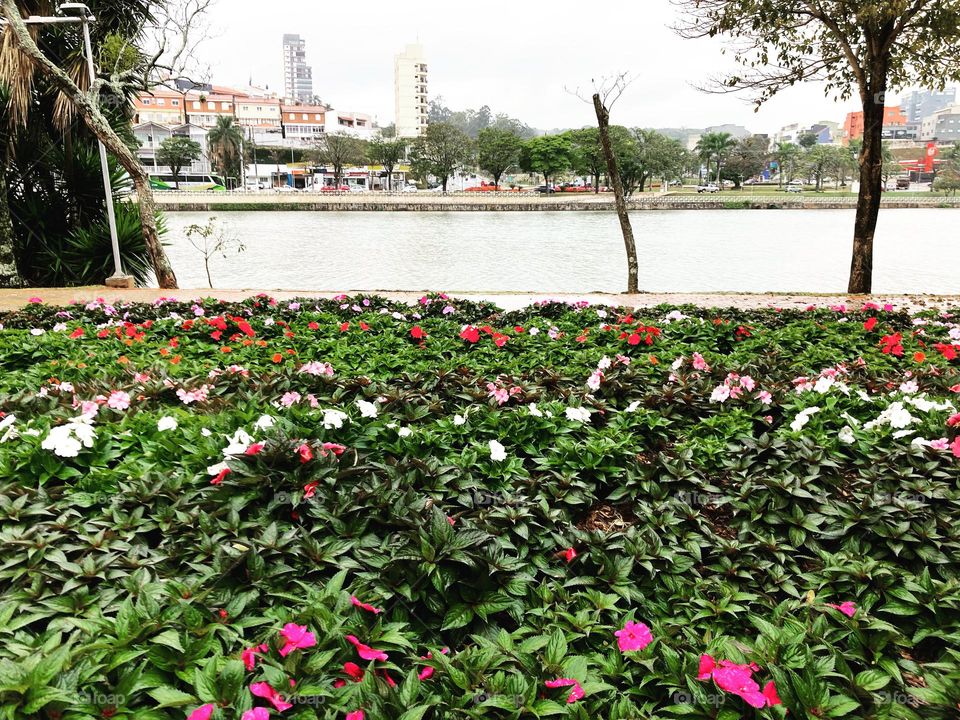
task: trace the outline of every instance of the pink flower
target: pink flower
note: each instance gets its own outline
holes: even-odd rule
[[[107,401],[108,407],[120,411],[128,409],[130,406],[130,396],[125,391],[112,391]]]
[[[346,715],[345,720],[365,720],[365,716],[363,710],[361,709],[349,713]]]
[[[770,405],[772,401],[772,397],[771,393],[765,390],[762,390],[757,393],[755,397],[761,404],[766,405]]]
[[[232,472],[229,467],[226,467],[221,469],[215,477],[211,479],[210,484],[218,485],[222,483],[225,478]]]
[[[325,442],[322,446],[322,450],[332,452],[336,456],[340,455],[347,449],[344,445],[336,443],[329,442]]]
[[[288,408],[297,403],[303,398],[300,393],[295,391],[291,391],[284,394],[279,401],[281,406]]]
[[[697,680],[703,681],[711,678],[716,666],[715,659],[706,654],[700,656]]]
[[[264,443],[254,443],[249,445],[244,452],[244,455],[249,456],[253,456],[257,455],[262,451],[264,447]]]
[[[372,648],[362,643],[354,635],[348,635],[344,638],[349,642],[354,645],[360,657],[365,660],[376,660],[385,661],[389,658],[385,652]]]
[[[95,401],[84,401],[80,403],[81,414],[85,416],[94,417],[99,413],[99,404]]]
[[[41,298],[37,297],[32,297],[28,299],[28,303],[34,304],[38,304],[43,302]]]
[[[269,649],[267,643],[262,644],[244,649],[241,654],[241,658],[247,670],[251,671],[255,669],[257,654],[265,653]]]
[[[840,604],[827,603],[828,606],[837,610],[849,617],[853,617],[856,612],[856,605],[851,601],[846,601]]]
[[[584,697],[584,693],[580,684],[577,680],[569,678],[559,678],[554,680],[549,680],[544,683],[547,688],[553,689],[561,687],[573,687],[567,698],[567,703],[571,704]]]
[[[950,446],[949,441],[945,438],[940,438],[929,441],[929,447],[934,450],[943,451],[948,450]]]
[[[351,602],[354,606],[374,614],[378,614],[382,611],[380,609],[376,608],[370,604],[362,602],[355,596],[351,596]]]
[[[568,547],[564,552],[564,557],[567,563],[572,562],[577,556],[577,551],[572,547]]]
[[[242,715],[241,720],[269,720],[270,714],[268,709],[263,707],[257,707],[247,711]]]
[[[187,720],[210,720],[210,719],[215,708],[214,704],[208,703],[194,710],[187,718]]]
[[[952,392],[956,393],[960,393],[960,384],[956,384],[956,385],[950,387],[949,390]]]
[[[434,674],[435,670],[432,666],[425,666],[418,675],[420,681],[430,678]],[[426,656],[421,656],[421,659],[432,659],[432,653],[428,652]],[[449,648],[441,648],[441,654],[445,655],[449,653]]]
[[[615,634],[618,639],[618,644],[621,651],[625,652],[641,650],[651,643],[653,639],[652,633],[646,624],[627,621],[623,629],[616,632]]]
[[[947,426],[952,427],[960,425],[960,413],[957,413],[949,418],[947,421]]]
[[[291,623],[287,623],[283,628],[280,634],[287,642],[280,651],[280,656],[285,657],[293,651],[299,649],[305,649],[316,645],[316,639],[314,634],[308,631],[306,626],[301,626]]]
[[[956,437],[951,446],[951,451],[955,457],[960,458],[960,436]]]
[[[309,499],[314,497],[316,489],[320,483],[317,481],[313,481],[304,485],[304,499]]]
[[[701,354],[697,352],[694,352],[692,358],[693,356],[693,362],[692,362],[694,369],[701,371],[708,371],[711,369]]]
[[[282,712],[294,706],[284,700],[282,695],[265,682],[260,682],[249,685],[249,691],[255,696],[265,699],[272,704],[278,712]]]
[[[767,702],[767,698],[760,690],[759,686],[752,677],[752,669],[748,666],[740,665],[727,661],[722,661],[721,666],[713,671],[713,677],[714,681],[720,689],[740,697],[753,707],[757,708],[764,707]]]

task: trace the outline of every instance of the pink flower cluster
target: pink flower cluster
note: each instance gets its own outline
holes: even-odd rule
[[[488,391],[488,396],[496,399],[498,405],[502,405],[508,402],[511,397],[521,393],[523,388],[516,386],[503,386],[498,379],[498,383],[488,382],[486,386]]]
[[[722,403],[729,399],[736,400],[746,393],[754,392],[756,386],[756,382],[752,377],[747,375],[741,376],[737,373],[731,372],[726,377],[723,384],[715,387],[710,397],[710,401]],[[761,391],[756,394],[755,398],[764,404],[769,404],[771,400],[770,392]]]
[[[313,361],[302,365],[297,372],[317,376],[333,376],[334,372],[333,367],[328,363]]]
[[[205,384],[195,390],[188,391],[182,388],[177,389],[176,394],[183,404],[186,405],[203,402],[207,400],[209,392],[209,386]]]
[[[781,704],[773,681],[768,682],[761,691],[759,685],[753,678],[753,673],[759,670],[758,665],[751,663],[742,665],[726,660],[717,661],[709,655],[705,654],[700,657],[698,674],[697,679],[701,681],[712,679],[721,690],[736,695],[753,707],[759,708]]]

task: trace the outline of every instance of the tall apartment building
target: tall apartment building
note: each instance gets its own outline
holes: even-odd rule
[[[908,123],[921,123],[924,118],[932,114],[955,104],[957,97],[956,88],[948,88],[941,92],[926,90],[913,91],[901,98],[901,111],[907,118]]]
[[[426,129],[428,120],[427,77],[427,66],[422,47],[418,44],[406,45],[404,52],[395,56],[395,96],[396,132],[398,137],[413,138],[420,136]]]
[[[283,34],[284,97],[290,102],[308,104],[312,102],[314,97],[312,74],[312,68],[306,63],[305,42],[298,34]]]

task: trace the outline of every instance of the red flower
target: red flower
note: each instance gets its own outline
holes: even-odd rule
[[[352,662],[348,662],[343,665],[343,671],[355,682],[360,682],[364,676],[364,670],[356,664]]]
[[[896,334],[883,336],[881,339],[881,349],[884,354],[891,354],[898,357],[902,357],[904,352],[902,344],[902,333],[894,333]]]
[[[308,328],[311,330],[318,330],[320,325],[316,322],[311,322],[309,323],[308,324]]]
[[[253,443],[244,451],[244,455],[249,456],[253,456],[257,455],[262,451],[264,447],[264,443]]]
[[[231,470],[228,468],[224,468],[211,480],[211,484],[218,485],[222,483],[226,476],[230,474]]]
[[[957,358],[958,354],[957,350],[958,346],[944,343],[939,343],[934,346],[936,350],[938,350],[947,361],[951,361]]]
[[[474,343],[478,342],[479,338],[479,329],[469,325],[460,332],[459,337],[467,342]]]
[[[415,326],[411,328],[410,333],[411,337],[418,340],[422,340],[429,336],[427,334],[419,325],[415,325]]]
[[[70,334],[70,338],[75,339],[83,337],[84,333],[82,328],[78,327]]]
[[[636,333],[633,333],[628,336],[627,340],[628,344],[634,346],[639,344],[641,340],[640,335]]]
[[[875,317],[871,317],[863,323],[864,329],[869,332],[873,331],[879,319]]]
[[[493,336],[494,342],[498,348],[502,348],[507,343],[509,338],[505,335],[500,333],[494,333]]]
[[[572,547],[568,547],[564,552],[564,557],[567,563],[569,563],[578,556],[577,555],[576,550]]]
[[[362,321],[361,320],[359,324],[362,331],[368,331],[371,327],[366,323]]]
[[[279,353],[275,353],[272,357],[272,362],[277,363],[278,363],[282,362],[283,358],[282,354]]]
[[[340,329],[340,332],[346,332],[349,328],[350,324],[349,322],[345,322],[340,325],[339,331]]]
[[[254,337],[255,333],[250,325],[246,320],[240,319],[235,318],[236,323],[241,332],[242,332],[249,337]]]
[[[299,446],[296,451],[300,458],[302,464],[306,463],[313,459],[314,455],[309,445],[305,443]]]
[[[313,497],[316,489],[320,483],[317,481],[313,481],[304,485],[304,498],[309,499]]]

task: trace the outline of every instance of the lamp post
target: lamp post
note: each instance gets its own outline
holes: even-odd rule
[[[85,3],[68,2],[59,5],[58,10],[62,15],[52,17],[32,16],[22,19],[26,25],[34,25],[78,24],[82,26],[84,45],[84,53],[87,65],[89,80],[92,86],[96,78],[89,24],[97,21]],[[114,287],[133,287],[133,278],[123,273],[113,201],[113,196],[106,149],[103,143],[98,140],[99,151],[109,229],[110,233],[114,264],[114,274],[106,279],[106,285]],[[1,21],[0,26],[5,25],[7,21]]]

